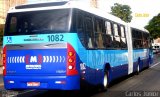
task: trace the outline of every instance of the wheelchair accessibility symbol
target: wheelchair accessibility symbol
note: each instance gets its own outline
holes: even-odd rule
[[[12,37],[7,37],[7,43],[12,43]]]

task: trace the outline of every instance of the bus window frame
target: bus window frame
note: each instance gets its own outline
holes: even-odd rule
[[[76,9],[76,14],[78,15],[75,15],[78,16],[80,13],[82,17],[83,15],[83,29],[82,29],[85,36],[85,43],[82,43],[82,40],[81,42],[84,47],[88,50],[98,50],[96,49],[103,50],[127,50],[128,48],[127,40],[126,37],[127,37],[126,35],[126,31],[125,26],[119,23],[117,23],[113,21],[106,19],[103,18],[99,16],[91,14],[92,13],[88,13],[78,9]],[[97,19],[101,21],[102,22],[101,26],[102,26],[101,30],[102,32],[101,34],[105,36],[103,37],[102,37],[104,48],[96,47],[96,38],[95,33],[96,35],[95,31],[96,33],[95,28],[95,19]],[[91,23],[92,27],[92,43],[93,45],[92,46],[94,47],[90,48],[88,47],[87,36],[88,38],[86,31],[85,24],[86,26],[86,17],[89,17],[92,24]],[[119,47],[114,47],[113,44],[115,35],[114,34],[114,29],[113,24],[116,24],[117,26],[118,33],[119,37]],[[122,47],[121,42],[122,44],[121,35],[121,28],[120,30],[121,25],[124,29],[124,36],[126,43],[125,49],[124,47]],[[109,22],[110,24],[110,28],[111,34],[107,34],[106,29],[107,29],[106,26],[106,22]],[[107,36],[108,37],[110,38],[108,42],[109,42],[111,43],[107,43],[108,44],[110,44],[110,46],[108,46],[106,45]],[[77,26],[78,28],[77,24],[77,20],[76,21],[76,27],[75,31],[78,32],[79,32]],[[78,37],[80,38],[79,34]],[[76,19],[78,18],[76,16]]]
[[[144,31],[139,30],[135,28],[131,28],[131,32],[132,36],[131,35],[132,39],[132,43],[133,49],[149,49],[150,48],[149,44],[150,44],[149,40],[150,42],[149,38],[147,41],[148,41],[148,46],[146,47],[145,48],[143,43],[144,41],[144,34],[143,36],[144,33],[148,35],[150,34]],[[134,43],[135,39],[137,42],[136,43],[137,45],[138,41],[140,42],[141,46],[140,47],[136,47],[135,48]],[[138,33],[138,34],[137,35],[137,33]],[[140,36],[140,34],[141,34],[141,35]],[[138,36],[138,37],[137,38],[137,36]]]
[[[106,37],[104,35],[105,35],[105,32],[104,32],[104,21],[103,21],[104,19],[100,17],[97,16],[94,16],[94,19],[93,20],[94,22],[93,23],[94,24],[94,27],[93,30],[94,30],[94,40],[95,40],[95,44],[96,46],[95,46],[95,49],[106,49],[106,46],[104,45],[104,42]],[[97,43],[97,37],[96,37],[97,35],[96,34],[98,34],[98,36],[100,35],[102,40],[102,42],[101,44],[103,47],[100,47],[100,44]],[[99,32],[97,32],[98,31],[98,28],[96,28],[98,25],[99,24]],[[97,23],[97,22],[99,22]],[[99,37],[98,38],[99,38]]]
[[[89,14],[91,13],[84,13],[84,28],[85,32],[84,30],[86,37],[86,48],[89,49],[95,49],[95,43],[94,35],[94,31],[93,27],[94,29],[93,21],[93,17]],[[90,24],[91,29],[89,31],[93,32],[91,34],[90,32],[91,36],[88,40],[89,34],[90,33],[87,33],[87,28],[86,30],[87,21],[89,20],[91,22],[87,24]],[[89,44],[88,44],[90,41],[91,38],[91,43],[92,47],[90,48],[89,46],[88,48]]]

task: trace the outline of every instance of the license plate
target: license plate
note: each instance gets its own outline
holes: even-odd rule
[[[27,86],[40,86],[40,82],[27,82]]]

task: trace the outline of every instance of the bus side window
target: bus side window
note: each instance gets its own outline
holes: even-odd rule
[[[111,23],[108,21],[105,22],[106,34],[111,35],[112,35]]]
[[[117,49],[118,48],[120,48],[120,37],[118,28],[118,24],[113,24],[114,36],[114,41],[113,39],[114,43],[113,41],[113,47]]]
[[[133,28],[131,32],[132,34],[132,39],[133,43],[132,46],[133,44],[133,49],[136,49],[137,47],[136,34],[136,32]]]
[[[151,40],[149,36],[150,36],[148,32],[147,34],[147,47],[150,48],[151,46]]]
[[[107,21],[105,21],[105,33],[106,31],[105,35],[106,33],[105,45],[107,49],[112,47],[112,43],[113,39],[112,32],[111,22]]]
[[[140,41],[140,45],[139,43],[141,49],[142,47],[143,49],[143,41],[142,32],[140,31],[138,31],[138,36],[139,36],[138,40]]]
[[[142,32],[138,30],[134,29],[132,29],[132,36],[133,44],[133,48],[136,49],[143,48],[143,38],[142,40],[143,36],[142,38]]]
[[[103,42],[104,36],[103,38],[104,34],[103,36],[104,33],[102,31],[102,27],[103,21],[99,19],[95,18],[94,22],[95,30],[95,43],[97,48],[104,48],[104,44]]]
[[[87,39],[87,47],[90,48],[94,48],[94,39],[93,26],[92,18],[90,17],[85,17],[85,31]]]
[[[85,34],[83,24],[83,14],[80,12],[78,12],[76,18],[77,24],[77,28],[78,36],[83,46],[86,47]]]
[[[150,47],[149,42],[150,44],[149,37],[149,33],[143,32],[143,47],[145,48],[149,48]]]
[[[127,48],[126,37],[125,30],[124,26],[120,26],[121,38],[121,48]]]

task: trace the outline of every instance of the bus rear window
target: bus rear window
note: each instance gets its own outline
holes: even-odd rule
[[[36,34],[53,33],[68,32],[69,30],[69,18],[70,10],[68,9],[55,9],[57,10],[52,10],[38,11],[26,12],[10,13],[8,14],[6,23],[5,32],[4,36],[13,35],[25,35]]]

